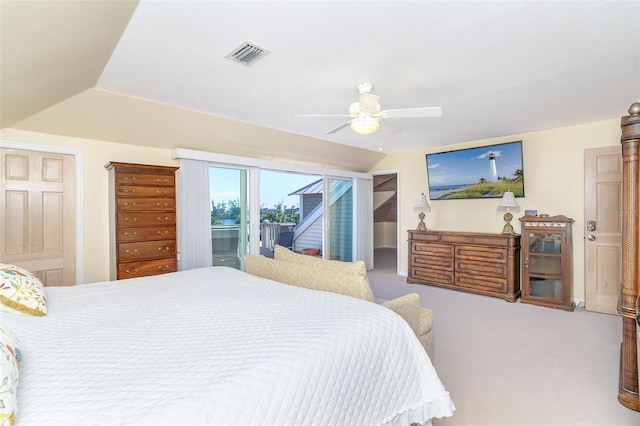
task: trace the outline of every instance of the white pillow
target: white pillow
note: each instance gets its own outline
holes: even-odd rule
[[[0,263],[0,310],[5,312],[20,313],[35,316],[45,316],[47,312],[46,305],[46,297],[43,284],[39,279],[29,272],[22,268],[14,265]]]
[[[21,353],[19,347],[19,343],[9,330],[0,327],[0,425],[13,425],[17,411],[17,390],[21,357]]]

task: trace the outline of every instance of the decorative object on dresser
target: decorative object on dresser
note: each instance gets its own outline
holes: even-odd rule
[[[418,216],[419,217],[419,221],[416,231],[427,231],[426,225],[424,222],[425,215],[424,211],[429,209],[429,205],[427,201],[426,197],[423,192],[416,202],[414,206],[414,211],[418,211],[420,212]]]
[[[104,166],[109,172],[110,231],[110,245],[111,265],[110,276],[112,280],[161,274],[177,271],[176,228],[175,176],[176,167],[110,162]]]
[[[519,219],[522,223],[523,268],[521,302],[571,311],[575,310],[575,305],[571,300],[572,270],[572,232],[571,225],[574,220],[562,215],[552,216],[542,214],[538,216],[524,216]]]
[[[407,283],[416,283],[430,285],[501,298],[514,303],[520,295],[520,236],[516,234],[509,235],[505,234],[475,233],[440,231],[418,231],[408,230],[409,263]]]
[[[502,231],[503,234],[515,234],[513,227],[510,222],[513,218],[513,216],[509,209],[518,209],[519,205],[516,200],[514,193],[509,190],[504,193],[501,203],[498,207],[499,210],[507,210],[503,217],[505,224]]]
[[[620,292],[620,300],[618,304],[618,311],[622,318],[622,339],[620,357],[619,382],[619,389],[618,400],[623,406],[636,411],[640,411],[640,399],[638,367],[638,352],[635,311],[634,306],[637,298],[640,294],[640,270],[638,266],[640,262],[639,242],[640,238],[640,221],[638,213],[640,209],[640,198],[638,194],[640,182],[640,103],[636,102],[628,109],[629,115],[621,117],[621,135],[623,172],[622,219],[622,266],[623,274]]]

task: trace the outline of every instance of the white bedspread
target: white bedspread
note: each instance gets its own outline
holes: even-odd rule
[[[155,424],[262,425],[362,425],[426,423],[433,417],[451,416],[454,406],[423,348],[405,321],[388,309],[354,298],[280,284],[225,267],[213,267],[143,278],[70,287],[47,288],[48,316],[40,318],[2,313],[1,322],[21,339],[23,356],[18,393],[17,425],[132,425]]]

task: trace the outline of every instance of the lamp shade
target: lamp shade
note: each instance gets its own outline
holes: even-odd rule
[[[372,116],[366,113],[359,113],[359,115],[351,120],[350,125],[353,130],[357,133],[364,135],[372,134],[378,130],[380,126],[380,119]]]
[[[427,199],[424,193],[422,193],[416,201],[415,205],[414,206],[414,211],[422,211],[424,210],[429,209],[429,205],[427,201]]]
[[[501,203],[498,208],[506,209],[519,207],[519,205],[516,201],[514,193],[510,191],[506,191],[503,195]]]

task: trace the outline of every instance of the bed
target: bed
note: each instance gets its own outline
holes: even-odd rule
[[[405,321],[389,309],[355,298],[282,284],[226,267],[210,267],[155,276],[66,287],[46,287],[47,316],[41,317],[1,313],[0,326],[10,330],[20,342],[21,362],[19,373],[16,425],[196,425],[390,425],[429,424],[432,419],[451,415],[455,407],[419,341]]]

